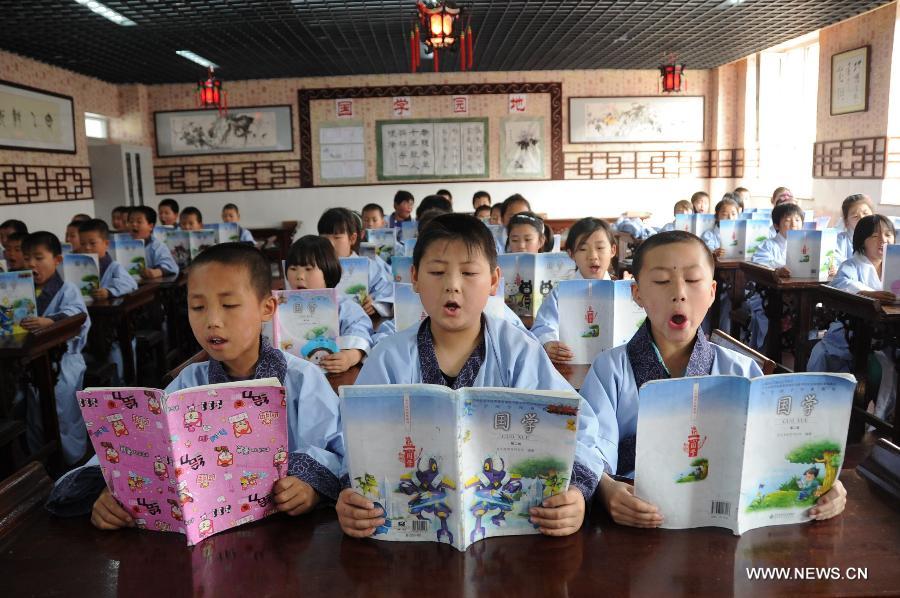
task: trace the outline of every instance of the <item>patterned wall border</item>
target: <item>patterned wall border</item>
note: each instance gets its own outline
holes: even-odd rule
[[[94,199],[90,166],[55,166],[0,164],[0,205],[23,204],[85,200]]]
[[[238,191],[252,191],[300,188],[299,162],[295,159],[288,160],[261,160],[242,162],[230,162],[195,164],[181,164],[154,167],[154,178],[156,193],[160,195]]]
[[[312,145],[312,127],[310,109],[310,102],[314,100],[348,98],[365,98],[407,96],[426,96],[531,93],[548,93],[550,97],[551,151],[551,179],[557,180],[564,179],[563,151],[562,83],[487,83],[358,87],[304,89],[298,90],[299,111],[300,161],[300,186],[305,187],[314,187]]]
[[[812,176],[816,179],[884,179],[886,175],[886,163],[888,152],[888,139],[884,137],[869,137],[863,138],[823,141],[814,143],[813,168]]]
[[[564,171],[566,180],[607,180],[630,179],[718,178],[737,179],[745,177],[745,169],[758,168],[758,155],[754,153],[749,159],[742,148],[728,149],[678,150],[598,151],[565,151]]]

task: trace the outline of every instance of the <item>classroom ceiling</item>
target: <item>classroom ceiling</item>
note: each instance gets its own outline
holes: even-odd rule
[[[415,13],[414,0],[106,0],[105,4],[137,24],[120,27],[72,0],[1,0],[0,45],[2,49],[114,83],[158,83],[195,82],[205,74],[205,69],[176,55],[175,50],[190,50],[220,65],[218,73],[223,80],[409,72],[409,28]],[[459,4],[470,7],[475,35],[475,69],[493,71],[606,68],[625,69],[657,68],[667,52],[675,52],[689,70],[715,67],[888,3],[876,0],[744,0],[735,6],[732,0],[473,0]],[[456,70],[458,61],[441,60],[441,71]],[[423,61],[422,70],[430,69],[430,61]]]

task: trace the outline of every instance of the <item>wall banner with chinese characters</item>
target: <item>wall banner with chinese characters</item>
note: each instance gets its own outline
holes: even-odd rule
[[[74,118],[74,101],[71,97],[0,80],[0,147],[4,149],[66,153],[76,154]]]
[[[379,180],[403,180],[477,178],[488,177],[488,118],[473,118],[465,119],[455,118],[451,119],[407,119],[400,121],[376,121],[377,175]]]

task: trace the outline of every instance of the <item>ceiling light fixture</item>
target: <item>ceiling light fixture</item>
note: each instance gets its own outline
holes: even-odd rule
[[[716,7],[722,10],[738,6],[745,3],[748,0],[725,0]]]
[[[79,4],[86,7],[95,13],[121,26],[136,26],[135,22],[95,0],[74,0]]]
[[[207,59],[202,57],[191,51],[187,50],[179,50],[175,53],[182,57],[206,68],[218,68],[220,66]]]

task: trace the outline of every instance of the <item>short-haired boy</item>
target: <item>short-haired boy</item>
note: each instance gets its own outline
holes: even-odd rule
[[[169,275],[179,274],[179,268],[167,246],[158,240],[153,234],[154,227],[156,223],[156,212],[148,206],[133,207],[129,212],[129,226],[132,238],[143,240],[145,247],[146,267],[140,272],[143,279],[154,279]]]

